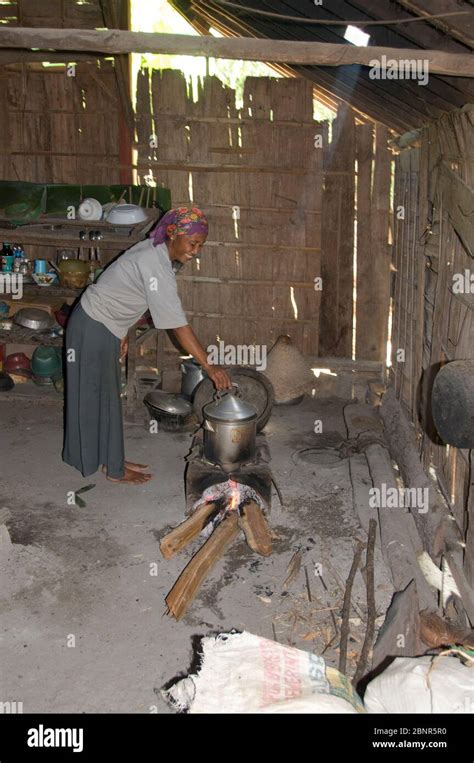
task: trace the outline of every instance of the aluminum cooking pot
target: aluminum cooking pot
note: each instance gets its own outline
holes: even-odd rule
[[[181,364],[181,394],[191,401],[195,389],[202,380],[207,377],[207,373],[203,369],[201,365],[193,358],[185,358]]]
[[[251,461],[255,458],[256,444],[256,432],[257,412],[254,407],[243,400],[237,385],[233,385],[230,391],[215,393],[215,400],[205,406],[203,410],[204,418],[203,426],[204,434],[204,456],[213,463],[219,464],[228,471],[238,468],[241,464]]]

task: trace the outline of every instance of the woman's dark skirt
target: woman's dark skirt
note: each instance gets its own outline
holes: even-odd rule
[[[124,450],[119,357],[120,341],[104,325],[88,316],[79,303],[71,315],[67,324],[65,348],[66,395],[65,430],[63,460],[80,471],[86,477],[96,472],[101,464],[106,466],[108,476],[115,478],[124,477]]]

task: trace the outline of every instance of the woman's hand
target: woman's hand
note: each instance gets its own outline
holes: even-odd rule
[[[128,334],[121,340],[120,347],[120,351],[119,360],[121,361],[126,357],[128,352],[129,342]]]
[[[227,389],[231,388],[232,384],[229,374],[222,368],[218,366],[206,366],[206,372],[209,377],[214,384],[217,390]]]
[[[179,343],[189,354],[193,356],[196,360],[204,369],[218,390],[230,388],[232,385],[231,380],[227,372],[222,368],[217,365],[208,363],[208,355],[200,343],[190,326],[186,326],[175,328],[174,333]]]

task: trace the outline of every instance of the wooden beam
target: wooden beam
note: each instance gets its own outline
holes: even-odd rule
[[[457,2],[450,2],[446,0],[397,0],[406,9],[419,16],[426,16],[429,23],[440,29],[447,35],[453,37],[470,47],[474,47],[474,21],[465,16],[457,18],[441,19],[430,19],[429,16],[448,11],[472,10],[472,6],[467,4]]]
[[[15,28],[0,29],[0,48],[44,48],[60,51],[73,50],[118,54],[146,52],[164,54],[174,54],[246,60],[327,66],[353,65],[372,66],[372,62],[384,56],[397,62],[412,59],[417,54],[411,49],[404,49],[381,47],[359,47],[350,45],[250,38],[221,38],[111,30],[103,31],[78,29]],[[474,60],[469,54],[456,54],[430,50],[424,50],[419,53],[428,63],[429,71],[434,74],[474,77]]]
[[[47,51],[43,52],[37,51],[17,49],[5,49],[0,51],[0,65],[6,65],[19,63],[23,64],[33,62],[65,63],[66,64],[79,61],[94,61],[104,58],[103,54],[72,51],[70,53],[64,52],[53,52]]]

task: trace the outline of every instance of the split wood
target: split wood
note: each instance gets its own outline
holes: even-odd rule
[[[210,516],[216,508],[216,504],[212,502],[207,502],[201,506],[189,517],[160,540],[160,550],[165,559],[169,559],[176,553],[182,549],[192,541],[201,532]]]
[[[237,511],[231,511],[226,518],[222,520],[207,540],[184,569],[166,598],[166,603],[168,607],[168,613],[178,620],[183,616],[210,570],[222,555],[238,534],[239,528]]]
[[[239,525],[245,535],[248,545],[256,552],[264,556],[269,556],[272,552],[272,539],[270,530],[266,519],[260,506],[254,502],[249,502],[242,507],[242,513],[239,519]]]

